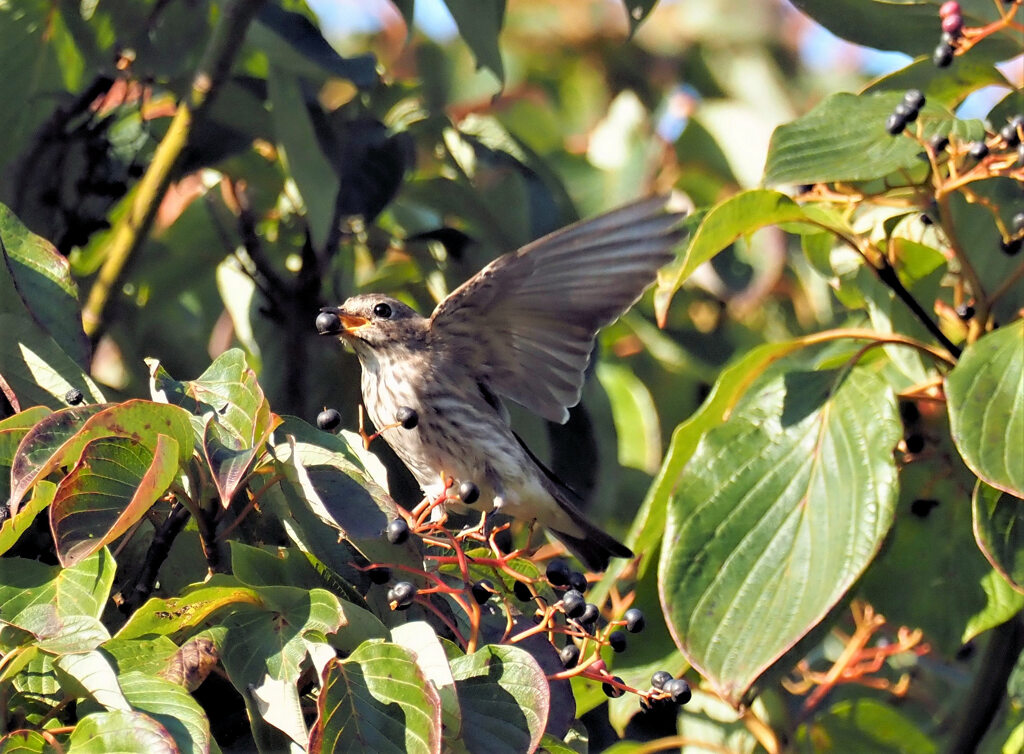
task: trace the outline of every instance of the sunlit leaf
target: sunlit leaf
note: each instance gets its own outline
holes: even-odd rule
[[[957,365],[946,378],[946,391],[953,440],[968,467],[986,483],[1017,497],[1024,497],[1024,456],[1020,442],[1024,434],[1024,337],[1024,320],[1018,320],[984,336],[965,350]]]
[[[102,550],[70,568],[47,566],[37,561],[10,557],[0,558],[0,615],[15,615],[31,605],[52,604],[56,609],[57,615],[63,617],[84,615],[99,619],[103,613],[114,579],[115,563],[109,552]]]
[[[466,745],[471,751],[512,752],[532,751],[538,744],[547,723],[550,699],[545,673],[527,652],[514,646],[489,645],[472,654],[452,659],[451,666],[457,689],[464,723],[463,734]]]
[[[347,659],[329,663],[323,678],[322,689],[318,701],[318,717],[310,735],[309,751],[315,754],[339,751],[366,751],[393,752],[408,751],[441,752],[441,704],[436,691],[425,679],[409,649],[378,641],[362,643]],[[396,708],[404,711],[404,719],[394,714]]]
[[[178,474],[178,442],[167,435],[160,435],[152,451],[131,438],[123,437],[96,438],[86,445],[76,465],[58,486],[55,498],[50,507],[50,521],[56,543],[58,556],[64,566],[71,566],[115,540],[137,523],[163,494]]]
[[[211,742],[210,725],[205,713],[196,700],[182,687],[169,681],[139,672],[130,672],[119,675],[120,685],[125,697],[134,709],[145,713],[161,724],[174,739],[182,754],[203,754],[210,751]]]
[[[71,735],[70,744],[67,750],[68,754],[105,754],[116,751],[122,754],[178,754],[179,750],[174,739],[168,731],[151,717],[137,711],[110,711],[87,715],[79,721]]]
[[[681,478],[670,506],[660,566],[661,595],[669,626],[685,656],[727,701],[737,705],[754,680],[828,614],[872,560],[891,524],[896,500],[896,470],[892,452],[902,432],[893,395],[882,380],[862,367],[849,372],[791,372],[772,375],[745,396],[725,423],[704,435]]]

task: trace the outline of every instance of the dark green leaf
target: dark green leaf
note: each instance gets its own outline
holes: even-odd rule
[[[639,26],[646,18],[657,4],[657,0],[623,0],[629,18],[630,30],[630,35],[634,34]]]
[[[0,268],[0,313],[8,313],[29,317],[41,327],[82,370],[87,369],[90,360],[91,348],[82,328],[76,285],[71,277],[68,262],[48,241],[30,232],[6,206],[0,204]]]
[[[996,489],[978,480],[972,499],[974,530],[978,545],[993,567],[1017,590],[1024,591],[1024,500]]]
[[[506,6],[506,0],[444,0],[457,25],[460,35],[472,51],[479,67],[488,68],[497,78],[500,84],[504,84],[504,69],[498,43],[498,38],[502,28]]]
[[[469,751],[512,752],[532,751],[538,744],[546,726],[549,710],[550,694],[544,672],[530,654],[514,646],[488,645],[472,654],[452,659],[451,665],[463,718],[463,737]]]
[[[162,725],[173,737],[182,754],[203,754],[210,751],[211,741],[210,724],[203,710],[188,692],[177,684],[139,672],[128,672],[120,675],[118,680],[126,698],[133,708],[145,713]]]
[[[320,31],[308,18],[299,13],[286,10],[271,2],[263,5],[257,17],[257,27],[250,31],[250,38],[265,47],[269,57],[277,65],[287,65],[291,58],[280,43],[284,42],[288,47],[330,75],[347,79],[360,88],[370,88],[378,82],[375,57],[370,54],[345,59],[325,40]],[[272,42],[273,37],[278,39],[277,43]],[[263,30],[262,35],[257,29]]]
[[[755,679],[827,615],[872,560],[891,524],[896,500],[896,472],[892,451],[902,433],[894,397],[883,381],[864,367],[848,372],[790,372],[769,376],[743,398],[726,421],[703,437],[683,474],[670,506],[660,567],[661,592],[670,626],[686,657],[724,698],[736,705]],[[751,641],[751,621],[757,619],[757,641]]]
[[[818,754],[868,751],[879,754],[904,754],[909,751],[918,754],[930,754],[937,751],[937,745],[896,708],[873,699],[842,700],[822,714],[816,715],[814,720],[800,727],[797,733],[797,751]]]

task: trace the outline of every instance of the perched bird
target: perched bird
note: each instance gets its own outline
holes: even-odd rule
[[[353,347],[362,367],[361,389],[364,405],[376,428],[393,425],[400,411],[409,417],[411,408],[419,419],[414,429],[392,427],[381,434],[430,497],[444,491],[444,478],[479,493],[479,506],[543,524],[590,569],[605,570],[611,557],[632,557],[629,549],[586,519],[575,503],[579,497],[547,470],[510,428],[502,398],[510,399],[551,421],[564,423],[581,396],[584,377],[598,330],[624,313],[653,281],[657,269],[669,261],[682,234],[678,227],[681,215],[665,211],[665,196],[637,202],[560,230],[493,261],[443,300],[428,319],[394,298],[373,294],[352,296],[339,307],[324,307],[316,321],[322,335],[339,335]]]

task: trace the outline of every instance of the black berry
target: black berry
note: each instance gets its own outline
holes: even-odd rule
[[[464,482],[460,484],[459,491],[459,496],[463,503],[470,505],[476,502],[480,496],[479,488],[472,482]]]
[[[918,89],[910,89],[904,94],[903,103],[916,112],[921,110],[920,109],[925,105],[926,101],[925,95]]]
[[[931,510],[939,505],[939,501],[934,499],[920,498],[922,499],[915,499],[911,504],[910,508],[912,514],[920,518],[925,518],[930,514]]]
[[[391,577],[390,568],[379,566],[368,571],[368,577],[372,583],[380,585],[387,583]]]
[[[560,558],[555,558],[548,563],[545,573],[547,579],[552,586],[565,586],[569,584],[570,569],[566,561]]]
[[[669,694],[673,703],[680,705],[684,705],[689,702],[692,697],[692,693],[689,684],[683,679],[672,679],[664,684],[662,690]]]
[[[418,414],[412,407],[404,406],[399,408],[396,414],[396,421],[400,423],[403,428],[409,430],[414,429],[418,424],[419,419]]]
[[[389,604],[393,604],[393,609],[402,610],[407,609],[411,604],[417,592],[416,587],[409,582],[403,581],[397,583],[389,589],[387,596]]]
[[[606,696],[613,698],[621,697],[625,693],[623,689],[606,682],[602,685],[602,689]],[[615,676],[612,680],[619,684],[624,684],[623,680],[619,677]]]
[[[920,411],[915,401],[909,400],[899,401],[899,412],[904,423],[907,426],[914,424],[920,417]]]
[[[956,307],[956,312],[959,318],[964,321],[968,321],[974,316],[975,312],[974,306],[964,303],[963,303]]]
[[[81,390],[74,388],[65,392],[64,401],[70,405],[76,405],[80,403],[84,400],[84,396]]]
[[[341,328],[341,321],[336,313],[323,311],[318,314],[315,321],[315,326],[318,333],[322,335],[340,332]]]
[[[932,225],[934,221],[932,219],[927,213],[922,213],[919,215],[919,219],[923,225],[929,226]]]
[[[575,644],[569,643],[560,652],[560,659],[563,666],[568,669],[575,667],[579,659],[580,653],[579,649]]]
[[[970,157],[975,160],[981,160],[989,154],[989,149],[984,141],[976,141],[971,144],[968,151]]]
[[[1016,167],[1024,167],[1024,142],[1018,146],[1018,152],[1017,159],[1015,163]]]
[[[1024,231],[1024,212],[1019,212],[1014,215],[1011,220],[1011,226],[1014,232],[1017,233]]]
[[[642,611],[636,608],[631,608],[625,612],[624,618],[626,622],[625,626],[627,631],[631,633],[640,633],[645,627],[645,617]]]
[[[949,139],[947,135],[941,134],[937,134],[929,140],[929,145],[936,154],[945,150],[949,144]]]
[[[947,67],[952,63],[954,56],[954,48],[946,42],[941,42],[934,50],[932,59],[933,63],[936,67],[943,68]]]
[[[386,538],[392,544],[396,545],[404,543],[408,539],[409,533],[409,527],[405,520],[399,518],[389,522],[386,528]]]
[[[894,110],[894,114],[898,115],[904,119],[908,123],[915,121],[918,115],[918,110],[905,103],[899,103]]]
[[[626,633],[622,631],[613,631],[608,637],[608,641],[610,646],[616,653],[620,653],[626,650],[628,641]]]
[[[524,582],[516,581],[513,587],[513,591],[517,599],[523,602],[531,601],[533,598],[533,594],[528,585]]]
[[[670,682],[673,678],[672,674],[664,670],[659,670],[654,673],[651,678],[651,684],[652,688],[659,690],[663,689],[666,683]]]
[[[568,583],[570,587],[582,593],[586,592],[589,586],[589,584],[584,574],[577,571],[572,571],[569,575]]]
[[[1000,131],[1000,135],[1008,147],[1016,147],[1020,142],[1020,137],[1016,127],[1012,124],[1006,124]]]
[[[892,112],[888,117],[885,124],[885,130],[892,135],[899,135],[904,129],[907,122],[905,117],[896,112]]]
[[[582,616],[586,608],[586,601],[582,594],[574,589],[570,589],[562,596],[562,603],[565,614],[570,618],[576,619]]]
[[[341,423],[342,418],[339,412],[332,408],[321,411],[316,418],[316,424],[318,428],[324,431],[331,431],[338,427]]]
[[[600,614],[598,607],[592,603],[587,603],[583,612],[578,620],[582,627],[583,627],[589,631],[595,627]]]
[[[1002,251],[1008,256],[1013,256],[1019,253],[1024,243],[1024,237],[1019,237],[1012,239],[1007,239],[1001,240],[1000,245]]]
[[[908,435],[905,439],[906,449],[911,453],[918,453],[923,450],[925,443],[924,438],[919,434],[916,433]]]
[[[478,604],[483,605],[488,601],[495,590],[492,583],[489,580],[483,579],[474,583],[471,587],[471,592],[474,599]]]

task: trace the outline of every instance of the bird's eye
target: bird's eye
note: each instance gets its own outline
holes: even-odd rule
[[[375,305],[373,309],[374,315],[380,318],[386,319],[391,317],[393,313],[391,306],[389,304],[381,302]]]

